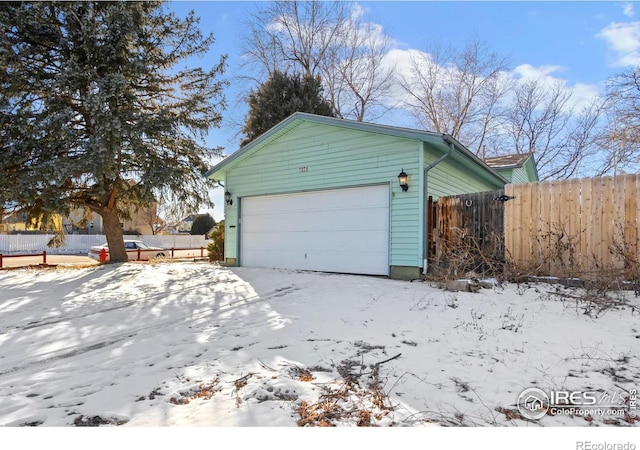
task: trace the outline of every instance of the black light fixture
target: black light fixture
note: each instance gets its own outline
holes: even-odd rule
[[[229,205],[233,205],[233,202],[231,193],[228,191],[226,191],[224,195],[226,204]]]
[[[403,191],[406,192],[408,189],[408,175],[404,172],[403,168],[401,172],[398,176],[399,184]]]

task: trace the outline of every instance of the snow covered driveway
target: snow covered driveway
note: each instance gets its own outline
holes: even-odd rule
[[[518,416],[515,406],[521,391],[530,388],[628,394],[609,403],[626,399],[640,377],[640,324],[635,297],[627,295],[637,311],[628,306],[609,310],[596,320],[583,313],[581,304],[547,294],[555,287],[507,285],[474,293],[445,292],[426,283],[395,281],[382,278],[260,269],[223,268],[205,263],[182,262],[149,264],[130,263],[79,269],[30,269],[0,272],[0,425],[80,426],[85,425],[170,426],[294,426],[298,424],[371,425],[501,425],[536,426],[604,424],[634,426],[639,422],[623,415],[558,414],[531,421]]]

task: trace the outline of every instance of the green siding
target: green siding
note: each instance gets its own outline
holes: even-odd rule
[[[512,171],[511,183],[526,183],[530,181],[526,170],[524,166],[516,168],[515,167]]]
[[[416,220],[422,210],[420,206],[420,150],[422,146],[421,141],[320,124],[302,123],[273,141],[235,166],[231,164],[226,173],[225,187],[234,196],[234,205],[226,207],[225,222],[228,244],[237,243],[225,247],[225,258],[238,258],[239,249],[238,236],[238,210],[241,206],[241,197],[359,186],[387,183],[391,186],[390,197],[390,266],[421,266],[421,245],[420,220]],[[403,193],[398,184],[397,175],[403,169],[409,176],[410,189]],[[306,166],[307,172],[299,171]]]
[[[506,178],[509,182],[513,184],[526,183],[538,181],[537,177],[535,175],[535,171],[532,169],[528,171],[527,166],[532,166],[531,160],[527,160],[527,165],[518,167],[506,168],[502,169],[498,168],[496,171]]]
[[[489,191],[501,187],[479,177],[473,175],[469,170],[450,157],[442,161],[427,173],[428,195],[437,198],[441,196],[446,196],[467,193]],[[434,155],[428,154],[424,165],[428,165],[438,158]]]

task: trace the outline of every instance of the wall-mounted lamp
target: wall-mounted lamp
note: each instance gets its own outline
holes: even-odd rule
[[[228,191],[226,191],[224,195],[225,201],[227,205],[233,205],[233,202],[231,193]]]
[[[408,185],[408,175],[404,172],[403,168],[401,172],[398,176],[399,184],[403,191],[407,191],[409,186]]]

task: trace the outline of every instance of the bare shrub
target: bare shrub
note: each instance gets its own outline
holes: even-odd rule
[[[504,237],[492,232],[481,242],[465,229],[454,228],[452,237],[440,241],[438,255],[435,261],[430,266],[429,278],[439,281],[444,281],[468,277],[475,278],[479,276],[493,277],[500,281],[503,281],[504,265],[503,251],[504,247]]]

